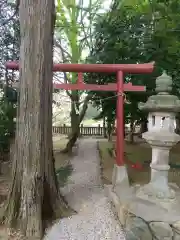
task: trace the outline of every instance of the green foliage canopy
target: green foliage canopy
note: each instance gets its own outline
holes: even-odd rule
[[[125,83],[130,81],[135,85],[144,85],[148,88],[146,93],[127,93],[127,97],[130,103],[131,104],[125,104],[125,112],[126,122],[129,122],[130,119],[139,120],[145,117],[143,113],[138,110],[138,102],[142,101],[146,101],[147,97],[154,92],[156,77],[162,73],[162,70],[166,70],[173,78],[173,93],[179,95],[180,75],[179,53],[180,49],[180,25],[180,2],[174,0],[168,1],[125,1],[120,4],[118,0],[115,0],[109,12],[101,16],[98,20],[95,26],[95,44],[87,60],[88,62],[95,63],[116,63],[120,64],[133,63],[145,63],[155,61],[156,65],[155,70],[152,75],[125,75]],[[114,120],[116,107],[116,97],[109,100],[102,100],[112,95],[112,93],[94,92],[94,102],[97,106],[102,108],[103,114],[108,118]],[[88,82],[101,84],[115,82],[115,75],[95,74],[88,75]]]

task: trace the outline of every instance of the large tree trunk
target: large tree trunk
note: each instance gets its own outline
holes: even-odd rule
[[[41,239],[48,220],[52,220],[55,214],[56,203],[60,200],[56,182],[55,168],[52,159],[52,69],[53,29],[54,1],[46,0],[36,1],[30,0],[20,1],[20,19],[21,39],[20,62],[20,103],[18,113],[17,129],[15,143],[15,152],[13,162],[12,185],[9,193],[8,202],[5,214],[5,222],[9,223],[14,227],[20,228],[27,239]],[[63,200],[60,202],[65,206]]]

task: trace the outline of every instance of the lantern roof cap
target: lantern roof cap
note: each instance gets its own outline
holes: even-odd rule
[[[170,93],[172,90],[172,77],[167,74],[166,71],[163,71],[162,75],[158,77],[157,76],[156,83],[156,92],[159,93]]]
[[[156,78],[156,86],[155,91],[158,93],[155,95],[153,95],[149,97],[146,103],[139,103],[139,109],[141,110],[145,110],[151,112],[180,112],[180,101],[177,96],[171,94],[172,88],[172,77],[167,74],[166,71],[163,71],[162,75]]]

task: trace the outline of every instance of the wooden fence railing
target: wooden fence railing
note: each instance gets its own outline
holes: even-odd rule
[[[81,125],[80,128],[80,135],[85,136],[104,136],[104,131],[107,131],[104,128],[99,125],[96,127],[89,126],[85,126]],[[67,135],[71,133],[71,127],[69,126],[64,125],[62,126],[53,126],[52,129],[53,133],[56,134],[62,134]]]

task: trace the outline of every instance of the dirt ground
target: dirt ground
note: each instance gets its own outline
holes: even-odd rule
[[[139,140],[141,141],[137,141],[133,144],[131,144],[127,142],[125,142],[125,155],[124,159],[127,165],[127,169],[130,182],[132,184],[136,183],[137,184],[142,184],[147,183],[150,179],[150,168],[149,163],[151,160],[151,149],[149,145],[144,142],[145,141]],[[104,141],[99,141],[98,146],[101,159],[101,161],[102,175],[104,184],[110,184],[112,179],[112,173],[115,161],[115,158],[112,153],[115,146],[115,142],[110,142],[106,141],[102,140]],[[170,155],[170,160],[171,168],[169,172],[169,181],[172,182],[177,183],[175,184],[180,185],[180,143],[179,143],[171,150]],[[132,168],[132,164],[129,164],[129,160],[134,163],[141,163],[143,167],[142,170]],[[174,167],[176,164],[176,168]]]
[[[66,154],[62,154],[61,155],[60,150],[64,148],[66,143],[67,143],[67,139],[66,136],[63,136],[57,135],[53,137],[53,144],[55,160],[55,165],[56,171],[60,185],[62,187],[65,183],[72,170],[71,168],[70,161],[69,161],[71,156],[70,156]],[[4,201],[6,200],[10,183],[11,183],[11,164],[8,162],[6,162],[2,164],[2,172],[0,175],[0,211],[4,210],[3,209]],[[15,233],[6,228],[4,225],[0,225],[0,240],[18,240],[23,239],[18,232]],[[68,211],[67,215],[71,215],[71,211]]]

